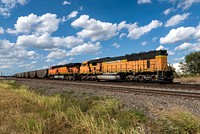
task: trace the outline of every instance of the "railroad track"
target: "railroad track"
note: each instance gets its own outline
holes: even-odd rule
[[[27,80],[31,81],[29,80],[37,80],[42,81],[40,80],[49,81],[63,82],[78,83],[76,82],[81,83],[89,83],[106,84],[121,85],[130,86],[143,87],[160,88],[164,88],[168,89],[167,88],[171,89],[190,90],[195,90],[200,91],[200,84],[185,84],[177,83],[167,84],[151,83],[144,83],[128,82],[119,82],[113,81],[115,82],[109,81],[103,81],[99,82],[95,81],[73,81],[59,80],[55,80],[39,79],[31,79],[17,78],[15,79],[14,77],[14,80],[22,80],[20,81],[24,80],[27,81]]]
[[[119,92],[132,93],[138,92],[139,93],[144,93],[153,94],[162,95],[166,95],[182,97],[191,98],[200,99],[200,93],[195,92],[194,94],[194,92],[190,92],[176,91],[159,90],[151,89],[140,89],[132,88],[130,89],[126,89],[122,91],[123,90],[118,90]]]
[[[161,87],[156,87],[158,88],[152,87],[145,87],[147,86],[143,84],[143,86],[138,86],[137,84],[133,85],[133,84],[110,82],[91,82],[83,81],[85,82],[69,81],[52,80],[34,79],[18,79],[16,80],[23,81],[35,81],[50,85],[57,84],[64,86],[68,85],[66,84],[75,85],[83,86],[96,87],[101,87],[100,91],[101,90],[102,90],[114,92],[127,93],[127,94],[132,93],[152,94],[153,95],[161,95],[174,96],[187,98],[200,99],[200,90],[185,90],[187,89],[182,90],[178,90],[173,88],[171,89],[164,88],[165,84]],[[175,86],[180,88],[179,84],[179,85],[177,86]],[[95,88],[96,91],[99,88]],[[196,87],[196,85],[193,86]],[[150,83],[149,85],[151,85]],[[154,86],[156,86],[155,84]]]
[[[138,93],[151,94],[164,95],[177,96],[181,97],[190,98],[200,99],[200,93],[196,92],[192,92],[176,90],[157,89],[146,88],[142,88],[141,86],[141,88],[133,86],[114,85],[110,84],[105,84],[99,83],[101,84],[91,83],[73,83],[67,82],[69,84],[82,85],[103,87],[103,88],[100,89],[103,90],[114,92],[128,93]],[[66,84],[66,82],[65,82],[62,84]],[[59,84],[61,84],[60,82]]]

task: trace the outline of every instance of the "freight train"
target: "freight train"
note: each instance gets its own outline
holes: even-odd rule
[[[169,70],[167,62],[167,57],[168,55],[166,50],[156,50],[152,51],[128,54],[123,56],[115,57],[109,57],[92,60],[81,62],[83,63],[71,63],[63,65],[53,66],[48,69],[36,70],[28,72],[18,73],[13,76],[20,78],[39,78],[54,79],[77,80],[96,80],[101,81],[99,80],[126,81],[149,82],[168,83],[172,83],[174,78],[172,70]]]

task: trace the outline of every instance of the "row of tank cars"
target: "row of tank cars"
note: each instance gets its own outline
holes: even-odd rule
[[[48,69],[37,70],[26,72],[18,73],[13,76],[21,78],[42,78],[55,79],[78,80],[118,80],[129,81],[152,82],[173,82],[173,74],[172,70],[169,70],[167,62],[167,57],[168,55],[166,50],[154,50],[154,51],[135,53],[127,55],[115,57],[109,57],[92,60],[87,61],[80,63],[71,63],[63,65],[53,66]]]

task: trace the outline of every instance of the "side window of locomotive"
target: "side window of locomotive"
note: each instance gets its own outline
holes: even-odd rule
[[[147,60],[147,68],[150,68],[150,60]]]

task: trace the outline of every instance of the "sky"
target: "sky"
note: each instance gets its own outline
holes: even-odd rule
[[[176,68],[179,62],[183,62],[186,55],[196,51],[200,51],[200,0],[0,0],[0,70],[3,75],[12,75],[19,72],[48,68],[53,65],[60,65],[70,63],[81,62],[94,59],[106,57],[120,56],[133,53],[145,52],[153,50],[168,50],[168,62]]]

